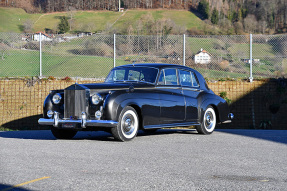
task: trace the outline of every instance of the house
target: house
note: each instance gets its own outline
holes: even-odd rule
[[[243,61],[245,63],[249,64],[250,63],[250,59],[241,59],[241,61]],[[260,61],[260,59],[252,59],[252,62],[255,63],[259,63]]]
[[[201,49],[201,51],[200,51],[195,55],[194,56],[194,60],[195,64],[209,64],[211,61],[211,55],[205,50]]]
[[[77,37],[79,37],[90,36],[94,34],[91,32],[79,32],[81,33],[77,33]]]
[[[40,41],[40,37],[41,37],[41,41],[52,41],[53,40],[53,36],[51,35],[46,34],[45,32],[39,31],[40,32],[36,32],[33,36],[33,40],[36,41]]]

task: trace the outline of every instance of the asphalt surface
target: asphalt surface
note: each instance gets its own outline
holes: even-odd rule
[[[160,130],[151,136],[142,132],[131,142],[116,142],[110,134],[102,132],[79,132],[73,140],[55,140],[50,131],[24,131],[0,132],[0,190],[108,190],[245,190],[287,190],[287,131],[255,130],[217,130],[211,136],[200,135],[194,130]]]

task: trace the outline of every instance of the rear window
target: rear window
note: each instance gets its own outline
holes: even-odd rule
[[[161,72],[161,73],[159,77],[158,84],[161,85],[178,85],[177,74],[177,70],[175,69],[163,69]]]

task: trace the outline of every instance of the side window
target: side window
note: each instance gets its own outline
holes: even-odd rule
[[[116,70],[112,71],[108,77],[107,81],[109,82],[118,81],[123,81],[124,79],[125,74],[125,70]]]
[[[180,70],[179,69],[179,74],[180,82],[182,86],[192,86],[192,82],[191,75],[190,71]]]
[[[162,70],[159,77],[158,84],[159,85],[164,85],[165,83],[164,70]]]
[[[177,76],[176,69],[166,69],[164,70],[165,76],[165,84],[168,85],[178,85]]]
[[[191,73],[192,85],[194,87],[199,87],[199,84],[195,75],[192,71]]]
[[[128,76],[128,80],[132,81],[136,81],[139,80],[140,72],[139,71],[131,70],[130,69]]]

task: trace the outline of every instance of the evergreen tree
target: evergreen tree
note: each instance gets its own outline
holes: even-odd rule
[[[209,3],[205,0],[203,0],[199,2],[198,8],[199,14],[200,12],[203,18],[204,19],[208,19],[209,17]]]
[[[69,25],[68,20],[66,16],[62,16],[60,22],[58,26],[59,30],[60,35],[61,34],[65,33],[69,31]]]
[[[214,24],[218,24],[219,18],[219,13],[216,8],[215,8],[212,13],[211,18],[211,22]]]

